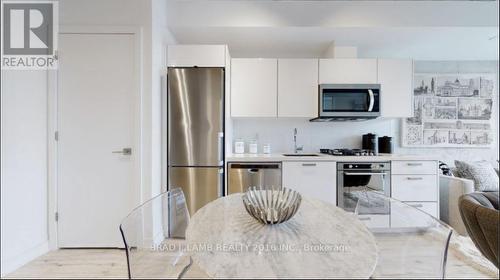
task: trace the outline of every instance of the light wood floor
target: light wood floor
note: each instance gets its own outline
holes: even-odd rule
[[[63,249],[51,252],[34,260],[16,271],[6,276],[6,278],[127,278],[126,258],[124,250],[112,249]],[[491,278],[486,275],[462,262],[451,252],[448,257],[447,272],[447,278]],[[185,276],[187,278],[202,278],[207,276],[194,264]]]

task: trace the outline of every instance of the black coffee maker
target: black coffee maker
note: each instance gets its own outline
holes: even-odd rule
[[[362,149],[374,151],[373,152],[374,155],[378,155],[379,150],[378,149],[378,138],[376,134],[368,133],[369,134],[364,134],[362,137]]]

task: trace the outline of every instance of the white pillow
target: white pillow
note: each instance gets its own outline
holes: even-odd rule
[[[480,191],[487,192],[494,191],[499,192],[499,178],[497,173],[493,167],[489,162],[485,161],[471,162],[467,162],[455,160],[455,164],[458,175],[463,178],[469,179],[474,181],[475,191]]]

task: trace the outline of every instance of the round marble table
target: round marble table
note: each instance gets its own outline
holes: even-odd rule
[[[276,278],[304,277],[327,278],[367,278],[371,276],[376,266],[378,253],[374,237],[356,217],[331,204],[317,200],[304,198],[296,215],[286,223],[275,225],[262,225],[246,212],[241,199],[242,194],[233,194],[216,200],[201,208],[191,219],[186,234],[188,248],[194,260],[210,277],[221,278]]]

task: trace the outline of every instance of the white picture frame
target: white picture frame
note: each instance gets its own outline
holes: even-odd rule
[[[477,148],[491,148],[497,141],[492,117],[498,109],[497,76],[491,73],[470,73],[464,74],[454,73],[414,73],[413,105],[414,117],[402,119],[401,139],[402,147],[413,148],[454,148],[458,147]]]

